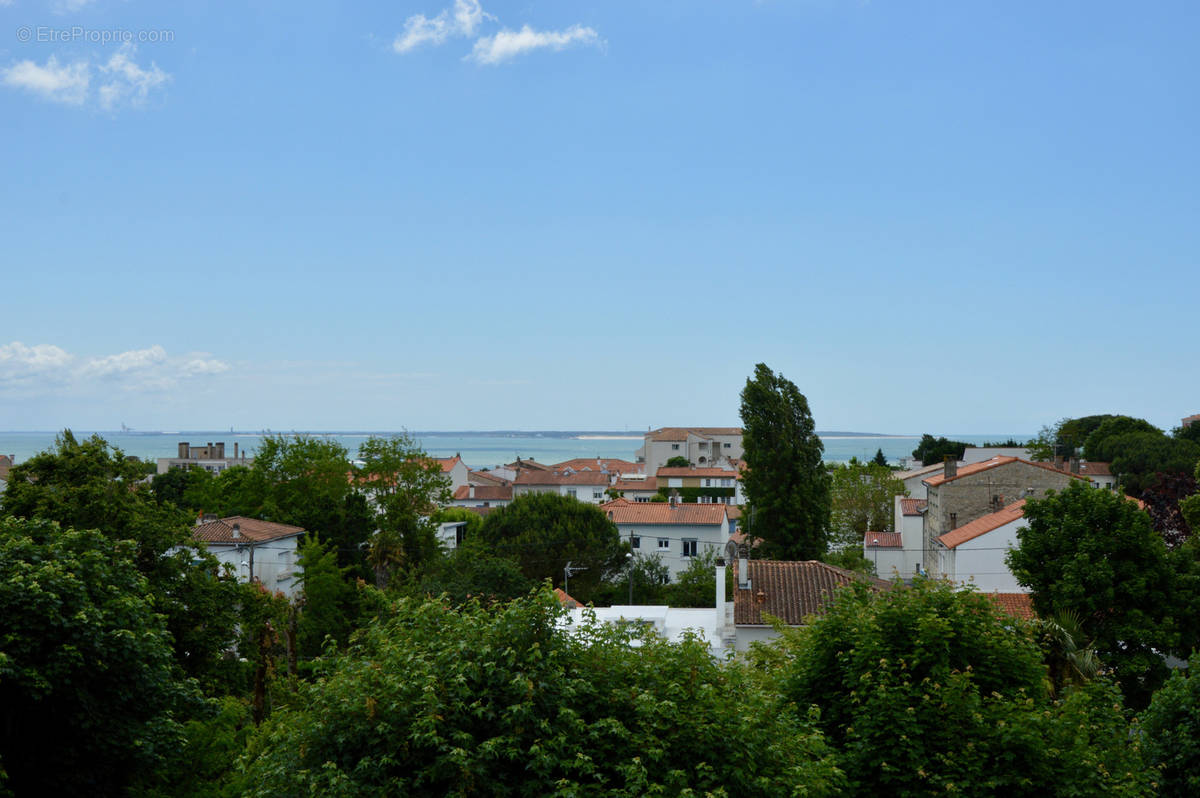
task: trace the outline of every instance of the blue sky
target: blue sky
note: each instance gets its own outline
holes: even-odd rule
[[[425,0],[388,3],[153,3],[136,0],[0,0],[0,429],[117,428],[477,429],[638,428],[671,424],[736,424],[739,389],[760,360],[794,381],[809,398],[819,428],[907,432],[1030,432],[1062,416],[1126,411],[1167,427],[1200,408],[1196,299],[1199,164],[1196,3],[1012,2],[520,2]]]

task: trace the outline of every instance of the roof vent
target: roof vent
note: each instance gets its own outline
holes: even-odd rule
[[[232,537],[235,539],[241,539],[240,524],[235,522],[232,526]]]

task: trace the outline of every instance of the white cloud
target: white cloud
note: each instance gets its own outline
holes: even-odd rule
[[[485,17],[492,18],[482,10],[479,0],[455,0],[453,9],[446,9],[432,19],[420,14],[413,15],[406,20],[404,31],[395,38],[392,48],[398,53],[406,53],[425,43],[439,45],[452,37],[468,37],[474,34]]]
[[[490,37],[481,37],[476,41],[470,58],[478,63],[492,65],[501,63],[533,50],[545,48],[558,51],[575,44],[600,46],[602,42],[594,29],[577,24],[561,31],[538,31],[525,24],[519,31],[503,30]]]
[[[77,11],[90,4],[94,0],[61,0],[55,4],[55,11],[59,13],[64,13]]]
[[[107,63],[98,68],[109,80],[99,87],[99,100],[102,107],[107,110],[111,110],[117,105],[126,101],[135,106],[144,104],[150,92],[164,85],[169,79],[169,75],[152,62],[149,69],[143,69],[131,59],[137,50],[130,44],[125,42],[111,57]]]
[[[67,65],[60,65],[54,56],[50,56],[44,66],[40,66],[32,61],[24,60],[2,70],[4,84],[10,86],[27,90],[51,101],[80,106],[86,100],[90,79],[88,63],[82,61]]]
[[[78,61],[69,65],[60,65],[55,56],[50,56],[43,67],[29,60],[22,61],[0,71],[4,84],[30,91],[52,101],[81,106],[91,98],[92,68],[88,61]],[[106,62],[97,65],[99,79],[101,83],[95,95],[101,108],[111,111],[123,105],[139,106],[145,103],[151,92],[164,86],[171,79],[169,75],[152,62],[148,68],[142,68],[133,60],[136,50],[131,43],[123,43]]]
[[[100,356],[81,357],[52,344],[25,345],[21,341],[0,346],[0,395],[15,392],[30,395],[63,390],[64,386],[80,393],[87,393],[91,390],[111,391],[114,384],[129,391],[168,390],[178,387],[181,380],[218,374],[230,370],[229,364],[202,353],[192,353],[177,357],[169,355],[161,345]]]

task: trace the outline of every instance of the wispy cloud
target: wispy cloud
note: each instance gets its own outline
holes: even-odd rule
[[[17,392],[32,395],[68,387],[81,392],[97,389],[108,391],[115,387],[131,391],[170,390],[186,379],[221,373],[230,369],[229,365],[204,353],[192,353],[182,356],[172,356],[160,345],[100,356],[77,356],[53,344],[28,345],[18,341],[0,346],[0,395]]]
[[[438,45],[453,37],[470,37],[474,34],[485,17],[492,18],[484,12],[478,0],[455,0],[453,9],[445,9],[435,17],[429,19],[422,14],[413,15],[407,19],[402,33],[398,35],[393,43],[393,49],[398,53],[406,53],[426,43]]]
[[[499,64],[534,50],[545,49],[560,51],[572,45],[585,45],[600,46],[602,42],[598,34],[594,29],[577,24],[561,31],[538,31],[525,24],[519,31],[503,30],[490,37],[481,37],[476,41],[470,58],[480,64],[492,65]]]
[[[464,59],[483,65],[497,65],[529,52],[540,49],[559,51],[574,45],[603,46],[603,41],[595,29],[578,24],[562,30],[537,30],[526,24],[516,31],[505,28],[491,35],[481,35],[476,38],[472,50]],[[486,21],[498,22],[497,18],[483,10],[478,0],[455,0],[454,7],[445,9],[431,19],[420,13],[407,18],[403,31],[393,41],[393,50],[403,55],[425,44],[440,45],[452,38],[474,37]]]
[[[60,65],[55,56],[50,56],[44,65],[39,65],[30,60],[24,60],[0,71],[5,85],[26,90],[50,101],[73,105],[82,105],[87,97],[90,80],[90,71],[87,62],[78,62]]]
[[[136,107],[144,105],[152,92],[162,88],[170,79],[170,75],[151,62],[149,68],[142,68],[134,59],[136,49],[131,43],[124,43],[103,63],[96,65],[99,87],[93,96],[93,67],[89,61],[83,60],[61,65],[54,55],[50,56],[43,66],[27,59],[0,70],[0,78],[4,85],[28,91],[50,101],[81,107],[94,97],[103,110],[112,111],[124,106]]]

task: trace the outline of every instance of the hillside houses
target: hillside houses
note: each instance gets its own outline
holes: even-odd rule
[[[721,427],[665,427],[647,432],[644,437],[643,445],[637,452],[638,461],[645,465],[645,473],[655,473],[673,457],[685,457],[692,466],[706,466],[714,464],[723,458],[740,460],[743,456],[741,428]]]

